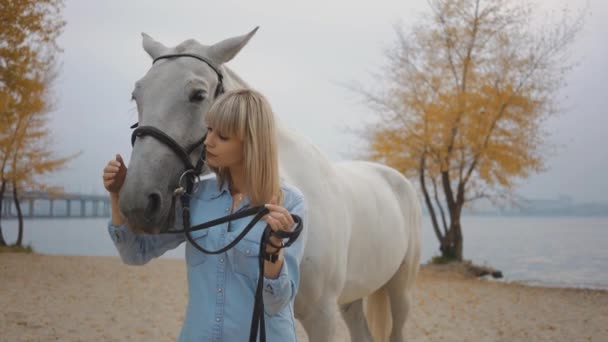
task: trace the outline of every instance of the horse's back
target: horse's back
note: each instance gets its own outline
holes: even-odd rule
[[[411,234],[409,225],[407,205],[404,201],[408,201],[408,187],[412,186],[405,177],[393,169],[377,163],[361,161],[342,161],[334,164],[337,176],[343,184],[344,193],[342,197],[348,204],[351,227],[348,251],[347,276],[345,287],[340,299],[340,303],[346,303],[365,296],[383,286],[399,268],[405,258]]]

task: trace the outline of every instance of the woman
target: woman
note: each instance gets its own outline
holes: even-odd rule
[[[307,207],[302,194],[297,188],[285,182],[279,177],[277,135],[273,113],[266,99],[256,91],[243,89],[225,93],[212,106],[207,116],[207,136],[204,143],[207,164],[216,176],[203,178],[191,200],[191,224],[197,225],[251,206],[265,205],[271,211],[236,246],[225,253],[217,255],[203,254],[187,242],[186,249],[189,299],[179,341],[248,341],[258,271],[259,240],[267,224],[275,231],[280,230],[290,231],[295,225],[290,213],[300,216],[305,224]],[[264,261],[264,292],[266,333],[268,341],[296,341],[295,323],[293,305],[299,282],[299,266],[303,254],[306,226],[297,241],[288,248],[277,250],[269,244],[265,252],[275,256]],[[112,217],[108,231],[123,261],[128,264],[143,264],[186,241],[182,234],[152,235],[137,235],[130,231],[118,209],[119,192],[128,171],[119,155],[104,168],[104,185],[111,195]],[[253,218],[246,217],[229,223],[192,233],[197,243],[208,249],[219,249],[234,239]],[[272,235],[271,242],[276,246],[281,245],[281,240]]]

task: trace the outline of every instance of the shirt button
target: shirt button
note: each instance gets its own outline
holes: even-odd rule
[[[222,258],[221,257],[219,261],[221,262],[219,263],[224,263],[224,259]]]
[[[229,208],[226,208],[225,211],[228,212],[229,212]]]
[[[216,322],[220,322],[221,319],[219,318],[221,317],[217,317],[216,320]]]
[[[250,250],[248,249],[244,252],[248,255],[250,254]]]
[[[222,288],[218,288],[218,292],[221,293],[223,291]]]

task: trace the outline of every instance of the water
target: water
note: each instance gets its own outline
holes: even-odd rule
[[[119,256],[107,231],[108,218],[73,218],[71,219],[37,219],[24,221],[24,231],[23,244],[32,246],[35,252],[43,254],[62,255]],[[5,239],[10,244],[16,241],[18,220],[2,220],[2,227]],[[185,252],[183,244],[177,248],[166,253],[162,257],[177,258],[183,258]]]
[[[487,265],[502,271],[506,281],[516,281],[534,285],[540,285],[558,287],[608,288],[608,217],[493,217],[465,216],[462,220],[464,245],[464,258],[472,261],[477,264]],[[423,225],[422,244],[422,259],[425,263],[434,255],[439,254],[437,241],[429,218],[425,218]]]
[[[462,219],[464,240],[464,257],[478,264],[486,264],[502,271],[506,281],[516,281],[529,284],[562,287],[608,288],[608,217],[570,218],[490,217],[466,216]],[[24,244],[31,244],[36,252],[45,254],[62,255],[118,255],[107,233],[107,219],[95,219],[61,219],[25,221]],[[422,263],[430,260],[432,256],[438,254],[438,244],[428,217],[424,217],[422,240]],[[16,220],[2,222],[5,239],[11,244],[16,238]],[[163,257],[174,258],[184,258],[184,245],[166,253]]]

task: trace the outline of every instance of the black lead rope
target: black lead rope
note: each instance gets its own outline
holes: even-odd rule
[[[180,197],[182,204],[184,229],[180,230],[167,232],[168,233],[184,233],[188,241],[197,249],[206,254],[220,254],[225,252],[232,248],[248,234],[257,222],[270,212],[265,206],[260,206],[254,207],[226,216],[191,227],[189,205],[190,198],[188,194],[192,191],[193,183],[189,177],[187,184],[187,193]],[[250,330],[249,342],[256,342],[259,328],[260,342],[266,342],[265,320],[264,313],[263,290],[264,266],[264,256],[267,244],[279,249],[291,246],[299,236],[303,227],[301,218],[297,215],[291,214],[293,219],[296,224],[295,228],[289,232],[283,231],[273,232],[269,225],[266,225],[260,240],[260,247],[258,257],[258,263],[259,269],[255,295],[254,305]],[[238,236],[224,247],[217,250],[208,250],[198,244],[191,235],[192,231],[202,230],[251,215],[255,215],[254,217]],[[271,234],[288,241],[281,246],[276,246],[269,241]]]

